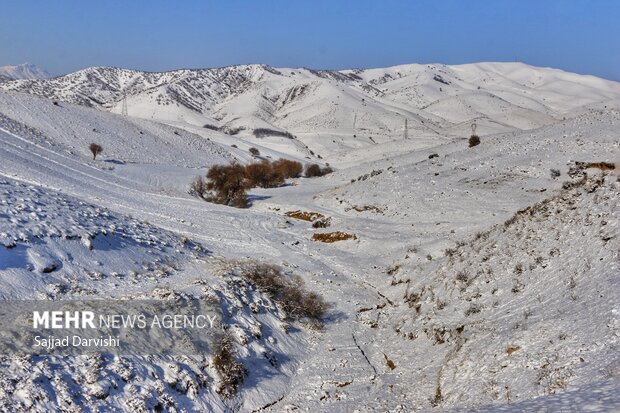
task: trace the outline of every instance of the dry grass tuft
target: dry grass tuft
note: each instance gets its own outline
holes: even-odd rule
[[[313,234],[312,239],[316,241],[327,243],[331,243],[339,241],[347,240],[352,239],[357,239],[356,235],[346,233],[341,231],[336,231],[328,233],[317,233]]]
[[[304,211],[297,210],[293,211],[290,211],[286,213],[287,216],[293,218],[310,222],[312,222],[318,219],[320,219],[326,217],[322,214],[315,212],[310,212]]]
[[[509,346],[506,348],[506,352],[509,356],[520,349],[520,346]]]

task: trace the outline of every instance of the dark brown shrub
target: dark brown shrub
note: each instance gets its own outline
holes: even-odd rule
[[[276,170],[270,162],[265,160],[261,162],[250,164],[245,167],[246,177],[249,187],[253,187],[272,188],[280,186],[284,183],[285,177]]]
[[[300,176],[303,170],[303,165],[299,162],[286,159],[280,159],[273,162],[273,168],[286,179],[287,178],[295,178]]]
[[[333,169],[328,165],[322,168],[317,164],[307,164],[305,170],[305,176],[308,177],[318,177],[323,176],[332,172],[333,172]]]
[[[312,239],[318,241],[326,243],[331,243],[351,239],[358,239],[355,235],[347,233],[340,231],[336,231],[328,233],[317,233],[313,234]]]
[[[258,138],[262,138],[268,136],[287,137],[285,138],[293,139],[296,137],[295,136],[288,132],[284,132],[276,130],[265,128],[258,128],[253,131],[254,136]]]
[[[93,160],[95,160],[97,155],[101,153],[103,150],[102,146],[98,144],[94,143],[91,143],[89,146],[89,150],[90,150],[93,156]]]
[[[253,147],[252,147],[248,150],[250,154],[256,157],[256,156],[260,156],[260,152],[257,148]]]
[[[478,135],[471,135],[471,137],[469,139],[469,147],[473,147],[479,145],[480,143],[480,139]]]
[[[234,163],[229,165],[216,165],[209,169],[207,173],[207,184],[206,189],[213,192],[208,196],[205,199],[211,202],[242,208],[248,206],[249,200],[245,191],[248,187],[247,180],[245,174],[245,167],[239,164]]]

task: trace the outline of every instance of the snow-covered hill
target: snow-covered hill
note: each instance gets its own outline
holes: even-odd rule
[[[618,177],[620,85],[610,81],[515,63],[483,63],[464,65],[406,65],[383,69],[332,71],[272,68],[262,65],[155,73],[97,67],[49,80],[16,80],[0,86],[0,293],[5,298],[164,297],[184,295],[217,297],[231,332],[235,357],[247,368],[243,383],[231,398],[218,391],[222,377],[210,355],[174,360],[163,357],[0,357],[0,408],[39,411],[272,411],[521,411],[525,410],[612,411],[620,407],[618,341],[620,335]],[[189,182],[215,164],[253,161],[248,148],[257,147],[264,159],[290,158],[304,162],[330,162],[337,171],[321,178],[294,178],[281,188],[251,189],[252,208],[238,209],[204,202],[188,194]],[[332,305],[323,319],[324,328],[288,317],[277,297],[242,274],[257,263],[282,266],[284,279],[300,276],[306,287]],[[292,211],[321,213],[330,227],[315,228]],[[335,230],[352,235],[348,240],[325,244],[312,236]],[[474,121],[482,143],[470,148],[467,141]],[[611,163],[616,169],[582,168],[578,162]],[[101,143],[104,151],[94,160],[87,145]],[[255,136],[255,128],[272,129]]]
[[[323,156],[409,137],[426,136],[468,136],[475,121],[478,134],[530,129],[553,123],[584,107],[619,107],[620,85],[606,80],[517,63],[482,63],[452,66],[440,65],[405,65],[382,69],[327,71],[304,69],[274,68],[264,65],[249,65],[220,68],[153,73],[106,67],[90,68],[49,80],[18,80],[0,85],[2,89],[20,91],[62,101],[70,102],[159,121],[217,128],[229,134],[252,137],[254,129],[265,128],[281,132],[287,131]]]
[[[48,79],[52,76],[46,71],[33,64],[27,63],[13,66],[0,66],[0,82],[19,79]]]

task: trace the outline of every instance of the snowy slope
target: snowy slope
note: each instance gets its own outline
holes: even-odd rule
[[[159,73],[142,72],[116,68],[90,68],[49,80],[19,80],[3,84],[0,88],[23,92],[168,123],[179,123],[197,126],[209,125],[235,135],[252,138],[254,129],[265,128],[293,133],[301,142],[290,142],[289,148],[306,145],[326,158],[355,149],[402,139],[406,134],[412,138],[420,136],[468,136],[473,122],[479,126],[477,133],[484,134],[530,129],[553,123],[586,106],[619,107],[620,85],[616,82],[517,63],[481,63],[455,66],[437,65],[404,65],[382,69],[327,71],[304,69],[274,68],[264,65],[235,66],[215,69],[183,70]]]
[[[612,411],[618,408],[618,276],[619,182],[613,172],[589,169],[586,181],[574,162],[614,162],[620,153],[618,83],[520,64],[481,63],[469,65],[407,65],[384,69],[333,71],[270,68],[262,65],[155,73],[103,68],[89,69],[48,81],[15,81],[4,84],[0,99],[0,293],[6,298],[205,295],[218,297],[235,337],[235,351],[249,372],[237,395],[229,399],[217,393],[218,376],[207,357],[197,359],[1,358],[0,406],[41,411],[64,409],[139,411],[158,408],[192,411],[516,411],[574,406],[576,410]],[[252,161],[247,151],[255,145],[264,157],[332,162],[337,172],[318,179],[297,178],[280,188],[250,190],[253,207],[243,210],[207,203],[188,195],[188,182],[214,164]],[[239,259],[278,264],[332,304],[321,331],[286,319],[275,302],[238,275]],[[285,214],[297,210],[317,212],[331,218],[331,227],[319,229]],[[356,235],[355,239],[328,244],[312,240],[314,234],[337,230]],[[256,127],[290,132],[295,137],[253,136]],[[482,143],[470,149],[466,139],[475,120]],[[104,152],[94,161],[87,148],[92,141],[102,144]],[[403,139],[405,118],[410,138]],[[125,97],[128,116],[122,116]]]

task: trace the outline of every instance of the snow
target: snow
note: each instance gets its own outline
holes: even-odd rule
[[[148,73],[112,68],[91,68],[50,80],[18,80],[0,84],[0,105],[0,294],[1,298],[156,297],[178,294],[217,298],[235,340],[236,353],[249,372],[237,395],[228,400],[217,393],[218,375],[207,355],[174,360],[167,357],[0,357],[0,408],[45,411],[63,409],[146,411],[159,407],[171,411],[568,411],[611,411],[618,408],[619,269],[619,175],[590,168],[584,180],[574,162],[614,162],[620,152],[620,85],[610,81],[516,63],[481,63],[465,65],[405,65],[382,69],[321,71],[252,65],[227,68]],[[204,202],[187,193],[190,181],[214,164],[253,161],[248,148],[257,147],[264,158],[330,163],[337,171],[322,178],[295,178],[282,188],[250,190],[253,206],[241,210]],[[287,319],[274,301],[240,276],[237,267],[255,261],[279,264],[288,276],[297,275],[332,305],[320,330]],[[331,227],[319,229],[285,214],[297,210],[320,213],[331,219]],[[354,239],[327,244],[312,240],[312,234],[333,231],[354,234]],[[253,136],[256,127],[290,132],[295,137]],[[466,142],[474,122],[482,144],[469,148]],[[94,161],[87,146],[93,142],[103,145],[104,151]]]
[[[12,66],[0,66],[0,81],[4,80],[4,81],[20,79],[48,79],[52,76],[45,70],[40,68],[35,65],[28,63]]]

